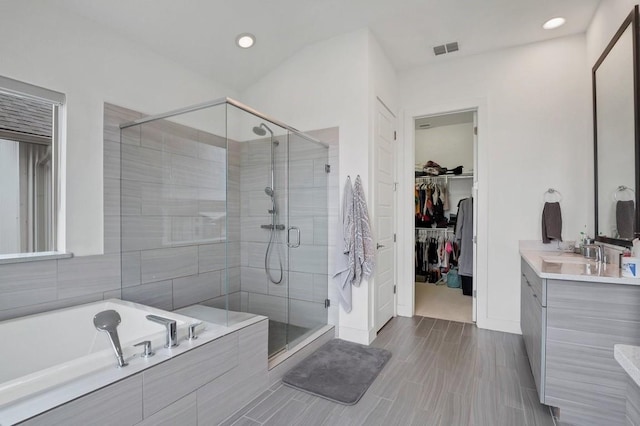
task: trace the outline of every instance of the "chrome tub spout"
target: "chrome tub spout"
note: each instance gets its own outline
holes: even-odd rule
[[[150,321],[158,323],[164,325],[166,328],[166,342],[165,347],[170,348],[175,347],[179,345],[177,341],[177,325],[176,321],[171,319],[154,315],[147,315],[146,318]]]

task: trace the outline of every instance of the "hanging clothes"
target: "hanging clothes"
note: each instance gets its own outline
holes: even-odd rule
[[[459,275],[464,276],[473,276],[473,198],[467,198],[460,201],[458,205],[458,210],[455,237],[460,247],[459,264]]]
[[[455,264],[453,253],[455,244],[454,239],[453,229],[431,228],[429,229],[416,229],[415,248],[415,276],[417,282],[444,283],[443,278],[448,271],[452,264]]]

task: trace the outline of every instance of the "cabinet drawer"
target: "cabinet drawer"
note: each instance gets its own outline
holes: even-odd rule
[[[531,287],[533,292],[536,296],[543,307],[547,306],[546,287],[543,282],[543,279],[538,276],[524,259],[522,259],[521,264],[521,275],[523,280]]]

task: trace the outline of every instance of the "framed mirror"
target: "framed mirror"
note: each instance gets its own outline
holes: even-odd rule
[[[623,246],[631,246],[631,242],[636,236],[640,236],[640,213],[638,209],[638,188],[640,188],[640,77],[638,65],[638,5],[629,14],[592,69],[593,106],[594,122],[595,198],[595,224],[596,240]]]

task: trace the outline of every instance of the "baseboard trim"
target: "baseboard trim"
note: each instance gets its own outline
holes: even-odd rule
[[[502,320],[487,318],[478,318],[476,325],[480,328],[485,329],[510,333],[517,334],[522,334],[519,321]]]
[[[371,341],[371,332],[367,330],[363,330],[346,327],[339,327],[338,332],[338,337],[341,339],[360,344],[369,345]],[[375,331],[373,335],[375,338]]]

